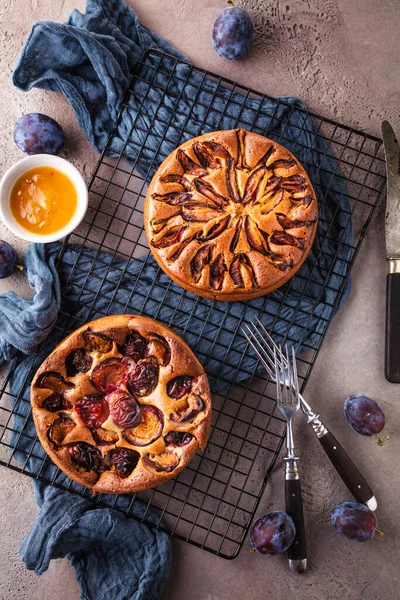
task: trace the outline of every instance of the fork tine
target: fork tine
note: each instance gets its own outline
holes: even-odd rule
[[[262,334],[257,328],[256,324],[252,321],[249,322],[253,329],[250,329],[250,326],[245,322],[242,326],[242,330],[244,334],[243,325],[246,327],[249,334],[255,343],[256,342],[262,354],[265,354],[265,357],[269,364],[271,369],[274,369],[274,347],[277,351],[277,359],[280,363],[283,359],[282,355],[279,354],[279,349],[258,318],[255,318],[260,325],[263,331],[263,333],[267,339],[264,338]],[[248,334],[246,335],[247,338],[250,342]]]
[[[275,347],[280,354],[283,361],[286,359],[281,351],[282,349],[280,345],[278,346],[273,339],[262,323],[258,317],[256,317],[256,320],[263,333],[269,342],[272,347]]]
[[[243,333],[250,344],[254,350],[264,366],[270,375],[273,376],[274,370],[274,362],[265,350],[259,340],[246,323],[241,327]],[[244,329],[244,325],[247,328],[248,332]]]
[[[296,355],[293,345],[292,347],[292,360],[293,370],[292,368],[293,376],[293,387],[297,404],[299,404],[300,401],[299,396],[299,386],[297,368]]]
[[[289,389],[289,405],[293,405],[295,401],[293,391],[293,387],[294,383],[293,378],[293,371],[291,367],[291,363],[289,359],[289,353],[288,346],[286,343],[285,348],[285,357],[287,365],[287,377]]]
[[[282,392],[281,381],[280,366],[278,362],[276,348],[274,348],[274,353],[275,371],[276,391],[278,407],[282,404]]]

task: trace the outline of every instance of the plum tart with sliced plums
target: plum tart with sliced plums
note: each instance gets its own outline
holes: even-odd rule
[[[175,333],[161,324],[148,318],[131,315],[115,315],[96,320],[78,329],[63,340],[44,362],[35,375],[31,389],[31,400],[36,428],[42,445],[56,465],[77,482],[101,493],[130,493],[156,486],[176,475],[187,465],[198,449],[204,450],[210,432],[211,416],[211,396],[206,375],[201,365],[185,342]]]
[[[266,294],[281,286],[293,276],[303,263],[311,248],[317,228],[318,209],[317,200],[311,183],[303,167],[292,154],[281,145],[263,136],[241,129],[209,133],[185,142],[163,162],[152,179],[146,196],[144,224],[150,249],[159,265],[169,277],[186,289],[198,295],[217,300],[245,300]]]

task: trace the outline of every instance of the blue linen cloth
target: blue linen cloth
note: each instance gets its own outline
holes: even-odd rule
[[[35,440],[34,424],[29,417],[29,382],[44,356],[58,343],[64,323],[70,330],[96,317],[123,312],[141,313],[167,323],[185,338],[204,365],[214,392],[255,375],[258,366],[253,356],[243,354],[247,343],[236,331],[240,319],[259,317],[278,339],[288,336],[297,342],[297,351],[314,345],[334,312],[334,304],[346,273],[352,238],[351,215],[342,180],[336,176],[339,167],[310,117],[292,110],[304,106],[293,97],[278,107],[268,99],[245,98],[193,73],[188,87],[188,67],[181,62],[173,74],[158,74],[169,90],[161,103],[162,90],[148,85],[149,72],[145,72],[129,102],[108,151],[111,156],[123,151],[126,158],[148,180],[163,158],[185,139],[209,131],[255,123],[255,130],[278,140],[283,133],[286,145],[305,166],[319,196],[323,196],[317,237],[309,258],[287,287],[247,303],[213,303],[183,291],[161,272],[151,257],[125,263],[110,255],[70,246],[61,254],[55,270],[55,261],[60,249],[58,244],[30,246],[26,256],[27,276],[36,293],[29,302],[9,293],[0,298],[0,362],[11,359],[18,349],[27,354],[43,341],[40,357],[16,357],[11,365],[11,393],[16,397],[14,429],[25,434],[12,436],[14,455],[33,473],[49,479],[56,468],[48,461],[43,465],[44,451]],[[120,0],[88,0],[86,15],[74,10],[66,24],[36,23],[26,41],[13,75],[14,85],[26,91],[35,87],[62,92],[67,97],[87,138],[98,151],[102,150],[115,123],[127,88],[143,51],[154,46],[182,58],[172,46],[141,25],[135,13]],[[40,513],[32,531],[20,547],[26,566],[40,573],[46,569],[51,558],[67,555],[77,572],[82,598],[145,599],[157,598],[169,571],[170,550],[168,538],[115,512],[94,507],[88,501],[42,484],[35,484]],[[61,319],[50,337],[60,306],[63,314],[72,315],[67,322]],[[138,114],[141,94],[147,92],[149,101]],[[139,516],[144,508],[137,501],[133,507]],[[174,110],[175,97],[179,97],[179,112]],[[339,306],[351,290],[348,284]],[[195,95],[200,81],[203,92]],[[62,484],[66,480],[59,476],[57,482]],[[130,143],[124,144],[129,131]]]

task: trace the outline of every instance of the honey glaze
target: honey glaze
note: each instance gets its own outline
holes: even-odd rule
[[[13,216],[19,225],[32,233],[45,235],[56,232],[64,227],[70,221],[74,214],[77,206],[77,193],[74,185],[66,175],[58,170],[48,166],[40,166],[32,169],[24,173],[16,182],[12,190],[10,198],[10,208]]]

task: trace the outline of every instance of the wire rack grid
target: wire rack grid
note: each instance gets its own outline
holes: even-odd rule
[[[175,478],[160,487],[130,496],[93,496],[88,490],[65,477],[44,454],[33,429],[29,401],[29,384],[37,367],[56,343],[43,342],[39,347],[17,392],[10,388],[10,378],[27,358],[19,355],[2,387],[0,399],[0,464],[32,477],[83,496],[100,506],[108,506],[224,558],[234,558],[241,548],[283,441],[286,426],[276,412],[275,389],[255,358],[247,364],[248,347],[244,339],[239,354],[236,347],[242,321],[252,305],[253,315],[270,314],[270,331],[279,323],[286,323],[281,340],[291,342],[292,326],[304,311],[300,334],[303,352],[297,363],[303,392],[332,316],[344,292],[352,266],[385,185],[385,168],[381,140],[310,113],[301,106],[289,104],[249,89],[157,50],[151,50],[144,54],[132,80],[116,124],[102,153],[89,184],[90,208],[82,224],[66,241],[58,253],[57,261],[62,285],[62,303],[53,337],[60,339],[89,320],[117,312],[131,312],[132,302],[140,301],[138,313],[154,317],[171,326],[188,341],[206,369],[221,374],[213,377],[213,428],[206,451],[199,455]],[[320,138],[328,143],[314,166],[303,160],[304,167],[324,171],[321,186],[316,190],[321,208],[331,188],[340,190],[346,202],[340,229],[333,231],[334,212],[324,229],[305,275],[301,271],[284,286],[278,296],[268,295],[256,303],[215,303],[193,296],[165,279],[158,281],[162,294],[153,287],[158,271],[150,282],[145,279],[149,253],[143,227],[143,207],[147,184],[156,167],[179,144],[201,132],[239,126],[269,136],[301,155],[304,131],[311,116],[314,126],[308,132],[310,141]],[[320,292],[310,298],[305,311],[308,286],[314,276],[314,263],[323,252],[332,237],[337,245],[317,282]],[[331,290],[328,315],[318,315],[319,328],[310,339],[309,330],[321,297],[326,293],[338,261],[343,265]],[[304,284],[294,304],[291,298],[292,287],[304,278]],[[126,276],[132,264],[136,265],[133,279],[126,290]],[[336,158],[337,170],[322,160],[328,155]],[[208,339],[207,351],[200,350],[199,339]],[[230,331],[230,343],[224,343],[224,333]],[[263,115],[264,102],[268,102],[269,112]],[[299,342],[299,324],[293,342]],[[133,113],[127,128],[127,113]],[[354,226],[354,238],[348,235]],[[136,498],[142,501],[139,509]]]

